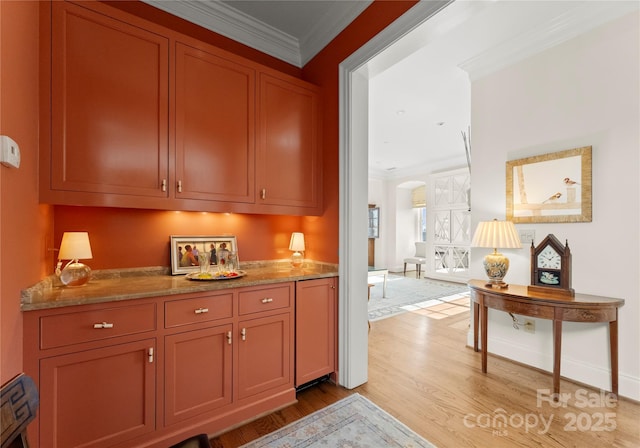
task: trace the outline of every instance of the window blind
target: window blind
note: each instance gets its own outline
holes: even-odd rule
[[[417,187],[412,190],[412,207],[417,208],[426,207],[426,185],[421,186]]]

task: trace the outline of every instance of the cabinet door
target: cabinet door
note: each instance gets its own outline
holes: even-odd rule
[[[254,137],[255,119],[255,75],[254,70],[210,53],[178,43],[176,49],[176,197],[181,198],[253,203],[255,199],[255,185],[254,181],[255,151]]]
[[[232,326],[231,324],[200,330],[165,336],[165,384],[164,388],[165,406],[165,425],[170,425],[190,417],[230,404],[232,399]]]
[[[155,431],[155,392],[156,376],[154,356],[155,338],[142,341],[47,358],[40,361],[40,404],[41,446],[57,448],[86,447],[106,447]]]
[[[52,23],[51,146],[50,189],[56,190],[132,196],[165,197],[169,194],[164,186],[168,179],[168,39],[148,31],[67,2],[54,1],[52,5],[53,11]],[[115,205],[107,199],[94,195],[96,205]],[[50,169],[44,166],[45,176]]]
[[[295,385],[299,386],[335,371],[337,317],[336,278],[329,278],[296,282],[296,306],[295,310],[296,322],[296,362]]]
[[[268,317],[242,321],[239,324],[237,340],[238,350],[238,362],[237,366],[238,378],[238,398],[243,399],[277,387],[289,385],[293,386],[293,338],[290,314],[286,313]]]
[[[319,202],[319,187],[318,182],[320,174],[318,151],[318,124],[319,116],[318,93],[310,87],[261,74],[260,79],[259,127],[258,136],[257,171],[258,187],[260,191],[259,204],[305,207],[316,207]]]

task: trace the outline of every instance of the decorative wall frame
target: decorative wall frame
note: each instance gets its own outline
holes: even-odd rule
[[[171,264],[172,275],[186,274],[199,270],[199,265],[183,264],[181,261],[188,245],[192,248],[196,249],[198,253],[201,251],[211,252],[213,245],[216,256],[210,258],[210,265],[217,266],[220,253],[223,250],[236,253],[236,262],[239,266],[239,261],[237,243],[236,237],[227,235],[219,236],[179,236],[171,235],[170,240]],[[240,268],[237,265],[236,269]]]
[[[592,222],[592,146],[587,146],[558,152],[525,158],[506,162],[506,219],[518,223],[557,223]]]
[[[379,238],[379,231],[380,211],[379,207],[371,206],[368,209],[368,238]]]

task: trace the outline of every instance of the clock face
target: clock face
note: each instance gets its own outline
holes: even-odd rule
[[[539,268],[552,269],[561,269],[561,255],[557,252],[550,246],[546,246],[538,255],[537,260],[537,265]]]

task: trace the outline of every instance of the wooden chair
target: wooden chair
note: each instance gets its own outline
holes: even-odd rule
[[[32,379],[23,373],[17,376],[1,387],[0,392],[0,425],[1,429],[0,438],[0,448],[29,448],[26,430],[28,424],[35,418],[37,409],[39,404],[39,398],[37,389]]]
[[[426,264],[428,260],[426,257],[426,242],[415,242],[415,254],[413,257],[405,258],[404,261],[404,274],[406,277],[406,272],[407,264],[416,264],[416,278],[420,278],[421,274],[421,265]]]

